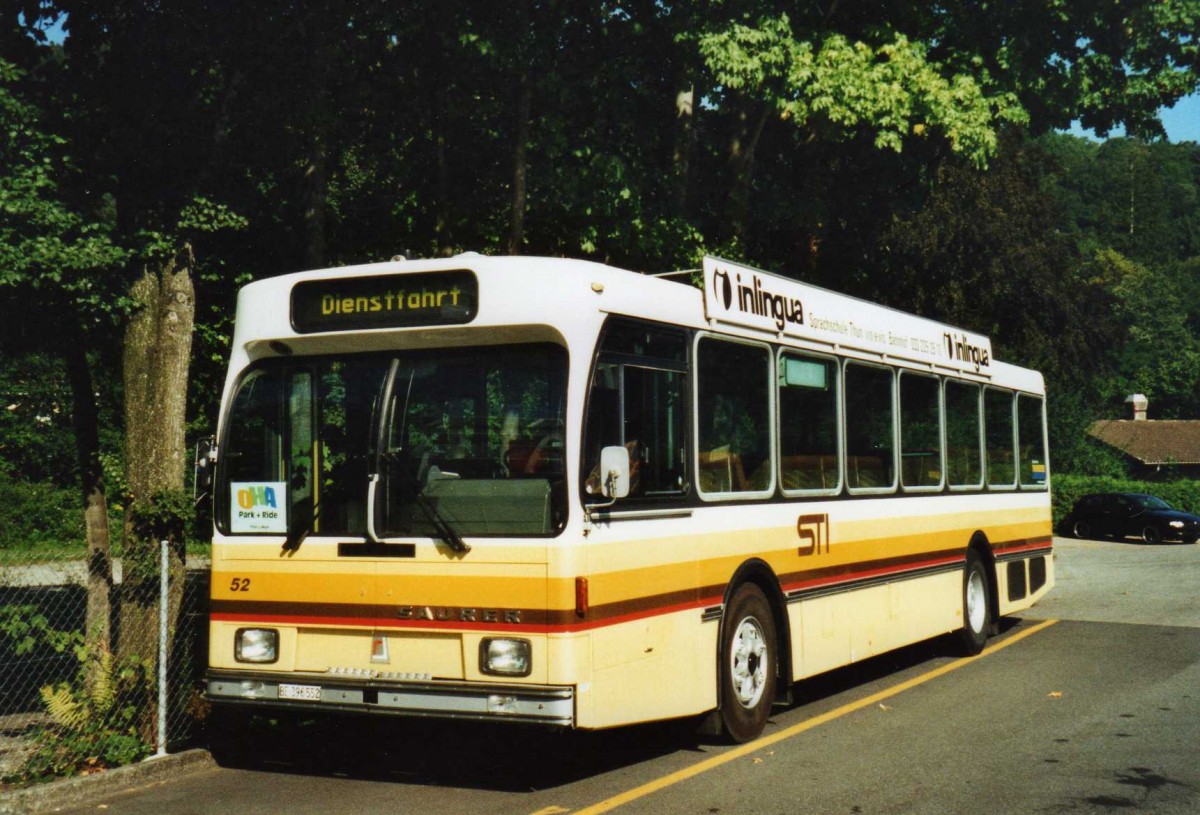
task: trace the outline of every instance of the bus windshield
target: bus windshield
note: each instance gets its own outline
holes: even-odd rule
[[[228,415],[222,448],[219,522],[228,532],[286,533],[293,536],[367,536],[369,513],[373,513],[378,536],[436,535],[439,520],[461,535],[547,535],[559,531],[566,517],[563,460],[566,352],[554,345],[525,345],[311,358],[276,358],[257,364],[242,379]],[[246,496],[271,489],[279,518],[250,524]],[[370,481],[378,478],[372,507]]]

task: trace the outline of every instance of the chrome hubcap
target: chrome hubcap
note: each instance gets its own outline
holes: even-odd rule
[[[967,618],[971,631],[978,633],[982,631],[986,614],[986,591],[982,574],[977,571],[972,571],[968,579],[966,593]]]
[[[739,624],[733,639],[730,657],[730,666],[734,692],[740,704],[746,708],[753,708],[759,703],[764,692],[769,665],[765,639],[761,625],[754,617],[746,617]]]

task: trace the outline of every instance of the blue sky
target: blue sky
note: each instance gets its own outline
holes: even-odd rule
[[[1191,141],[1200,143],[1200,94],[1195,94],[1180,101],[1174,108],[1162,112],[1162,119],[1171,142]]]
[[[1188,141],[1200,143],[1200,92],[1180,100],[1173,108],[1161,110],[1161,118],[1169,140],[1174,143]],[[1076,124],[1070,130],[1071,134],[1095,138],[1093,133],[1084,130]],[[1119,129],[1110,134],[1114,136],[1124,135],[1123,129]]]

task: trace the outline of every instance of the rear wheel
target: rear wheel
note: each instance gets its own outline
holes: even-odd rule
[[[1075,537],[1081,539],[1090,539],[1093,533],[1092,526],[1088,521],[1076,521],[1073,526],[1072,530]]]
[[[962,650],[967,655],[974,655],[980,653],[986,643],[992,622],[990,595],[990,586],[985,565],[980,555],[974,550],[968,550],[963,587],[963,625],[958,636]]]
[[[740,743],[756,739],[764,729],[774,699],[778,654],[773,617],[766,597],[758,586],[748,583],[736,589],[728,606],[725,618],[727,624],[722,633],[720,665],[720,714],[724,731],[731,740]]]

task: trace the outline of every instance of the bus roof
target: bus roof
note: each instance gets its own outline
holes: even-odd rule
[[[589,261],[525,256],[486,256],[470,252],[448,258],[388,262],[285,274],[247,284],[239,295],[233,354],[322,353],[345,348],[349,337],[361,349],[394,347],[396,331],[410,332],[409,341],[425,345],[444,341],[479,342],[480,329],[487,329],[488,343],[535,339],[572,342],[594,334],[607,314],[620,314],[816,350],[989,380],[1040,393],[1043,388],[1041,374],[995,360],[988,337],[730,261],[706,256],[703,269],[663,276],[645,275]],[[690,283],[703,271],[703,291]]]

